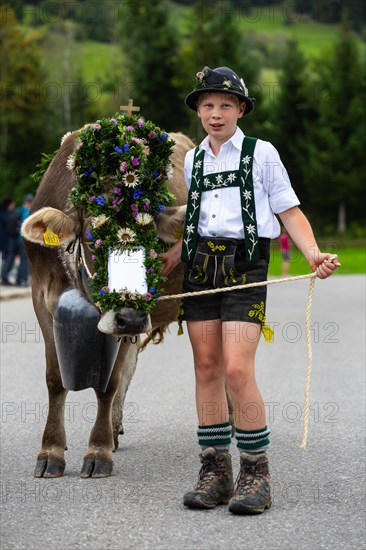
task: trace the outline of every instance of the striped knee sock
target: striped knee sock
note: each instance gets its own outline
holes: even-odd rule
[[[225,423],[212,425],[199,426],[197,432],[199,444],[202,447],[214,447],[223,450],[228,449],[231,442],[232,427],[229,421]]]
[[[265,426],[264,428],[256,430],[242,430],[236,427],[235,435],[237,442],[237,446],[240,451],[251,452],[260,452],[266,450],[269,446],[269,438],[270,430]]]

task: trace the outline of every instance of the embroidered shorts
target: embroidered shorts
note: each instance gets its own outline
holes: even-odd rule
[[[245,244],[244,240],[221,238],[199,237],[196,252],[193,261],[185,265],[183,285],[183,292],[193,292],[203,290],[228,287],[267,280],[268,265],[270,250],[270,240],[260,238],[260,259],[254,263],[247,262],[245,258]],[[179,317],[180,320],[209,320],[220,319],[224,321],[239,321],[263,324],[265,320],[265,310],[267,289],[266,285],[252,288],[205,295],[201,297],[188,297],[182,299]]]

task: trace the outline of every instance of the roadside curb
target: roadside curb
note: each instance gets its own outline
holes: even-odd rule
[[[0,301],[15,299],[19,298],[23,298],[31,296],[31,287],[21,288],[5,286],[0,286]]]

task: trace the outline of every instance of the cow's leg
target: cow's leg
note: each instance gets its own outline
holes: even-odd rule
[[[119,386],[113,402],[112,411],[112,422],[114,445],[114,450],[117,450],[119,444],[118,439],[119,434],[124,434],[123,423],[123,410],[125,401],[125,397],[136,368],[140,342],[140,337],[136,337],[137,341],[129,347],[129,349],[122,367],[122,371]]]
[[[118,389],[123,371],[124,363],[130,346],[134,345],[129,342],[122,342],[120,348],[108,385],[106,392],[101,392],[96,390],[98,404],[96,421],[90,435],[89,443],[87,452],[85,456],[80,476],[84,478],[93,477],[93,478],[106,477],[110,476],[113,468],[112,453],[114,449],[114,445],[112,423],[112,405]]]
[[[46,341],[46,334],[43,330],[46,342],[46,377],[49,399],[49,407],[47,420],[43,434],[41,451],[38,455],[34,475],[36,477],[54,478],[62,476],[64,472],[65,466],[64,452],[66,448],[66,436],[64,424],[64,416],[65,400],[68,392],[63,388],[54,343],[50,340]]]

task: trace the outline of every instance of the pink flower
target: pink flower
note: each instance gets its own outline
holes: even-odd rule
[[[95,247],[98,248],[102,245],[103,241],[101,239],[97,239],[95,242]]]
[[[158,256],[157,252],[153,249],[151,249],[148,254],[151,258],[156,258]]]
[[[148,138],[151,139],[155,139],[157,136],[156,132],[152,131],[150,131],[148,135]]]
[[[134,131],[132,130],[136,129],[132,126],[130,125],[126,127],[126,130]]]
[[[133,137],[132,136],[131,140],[138,144],[142,143],[141,142],[141,140],[139,138]]]
[[[78,144],[76,148],[78,150],[83,146],[83,142],[82,142],[78,143]]]
[[[118,124],[117,120],[113,118],[112,119],[111,117],[110,122],[116,125]]]
[[[202,71],[200,71],[196,73],[196,77],[200,79],[201,80],[205,77],[205,73]]]
[[[103,127],[98,123],[96,123],[92,125],[93,129],[98,130],[99,130]]]
[[[140,128],[144,126],[144,124],[143,120],[139,119],[137,123],[139,127]]]
[[[113,194],[120,195],[121,195],[121,191],[118,187],[114,187],[113,192],[115,193]]]
[[[134,203],[131,204],[131,209],[136,212],[137,210],[138,212],[138,204]]]
[[[147,293],[142,297],[146,300],[144,301],[151,301],[153,297],[149,292]]]
[[[132,158],[131,162],[133,166],[139,166],[140,162],[139,158]]]
[[[150,207],[150,202],[145,202],[143,205],[143,209],[146,211],[148,211]]]
[[[92,261],[95,261],[96,257],[95,255],[92,255],[91,258]]]
[[[120,170],[121,172],[125,172],[126,171],[128,166],[127,164],[128,163],[124,161],[122,162],[121,162],[120,166]]]
[[[150,267],[147,271],[149,272],[147,273],[155,274],[156,273],[155,269],[151,268]]]
[[[89,196],[88,200],[91,201],[93,201],[97,198],[94,196]]]

